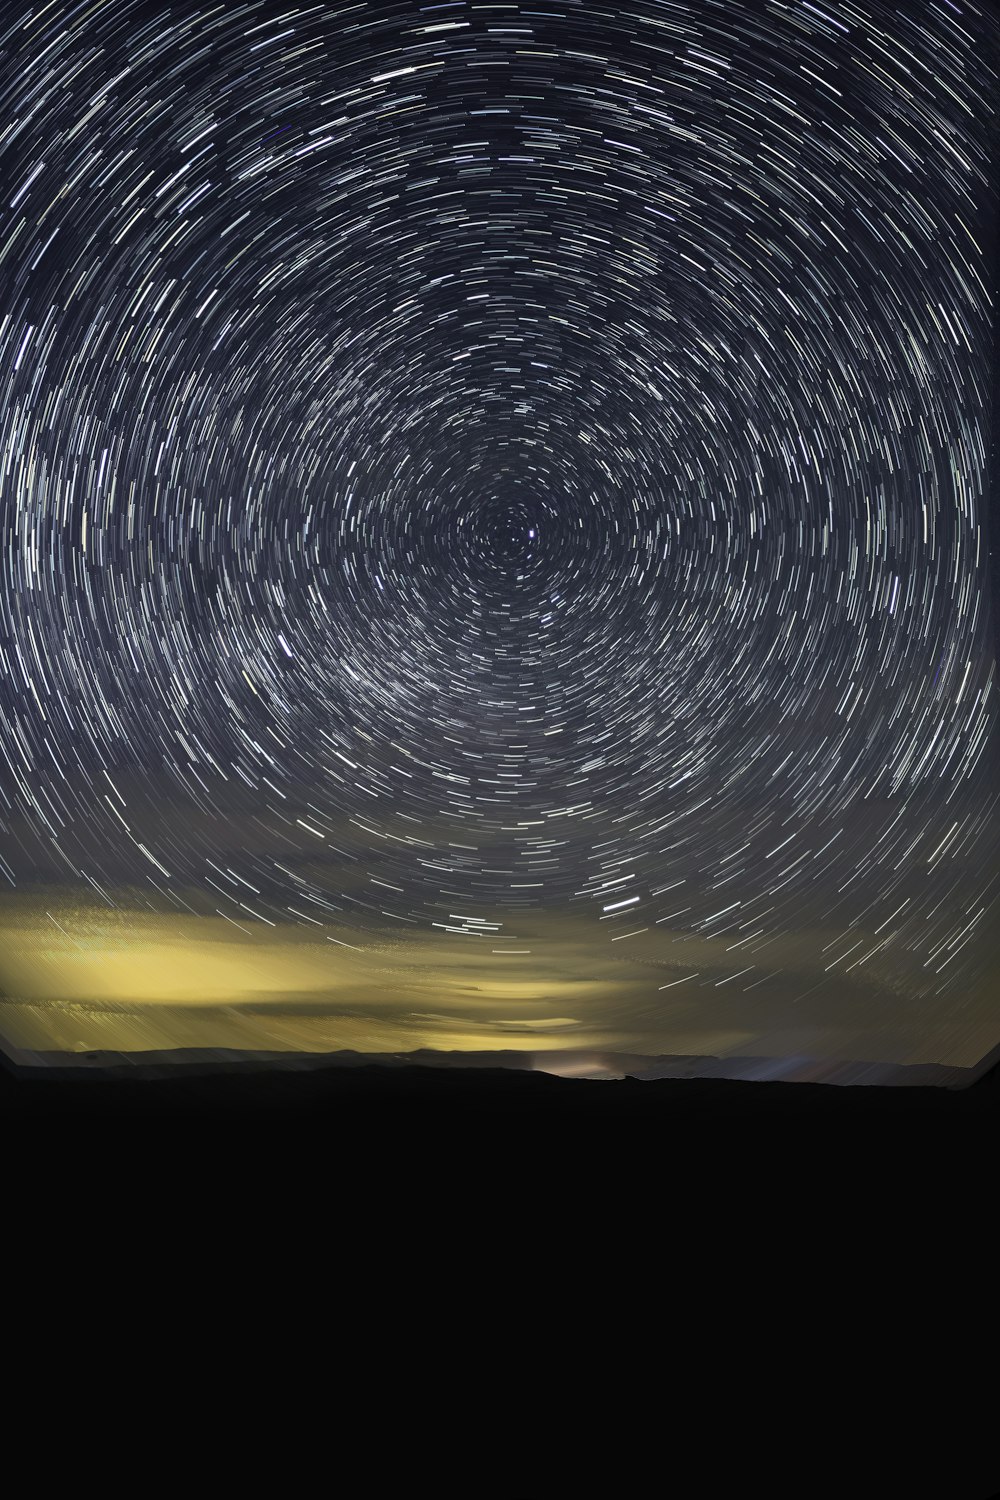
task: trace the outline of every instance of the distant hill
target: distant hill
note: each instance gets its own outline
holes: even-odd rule
[[[291,1073],[358,1068],[513,1071],[577,1080],[723,1080],[761,1083],[823,1084],[844,1087],[864,1086],[966,1089],[1000,1064],[1000,1048],[994,1049],[975,1069],[933,1064],[908,1065],[802,1057],[718,1057],[711,1055],[647,1055],[569,1049],[537,1052],[518,1050],[442,1051],[425,1048],[406,1053],[360,1053],[349,1049],[330,1053],[182,1048],[159,1051],[66,1053],[59,1051],[20,1053],[8,1048],[9,1061],[18,1070],[42,1071],[69,1080],[95,1074],[134,1080],[175,1077],[180,1070],[187,1078],[253,1072]]]

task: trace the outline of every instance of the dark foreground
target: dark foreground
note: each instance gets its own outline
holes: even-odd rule
[[[358,1398],[399,1419],[390,1382],[402,1367],[407,1410],[420,1391],[436,1409],[434,1466],[444,1493],[544,1496],[588,1493],[643,1495],[642,1467],[655,1459],[666,1493],[874,1496],[986,1500],[1000,1491],[996,1414],[997,1173],[1000,1136],[1000,1076],[995,1068],[968,1088],[855,1086],[678,1078],[592,1081],[498,1067],[266,1063],[226,1058],[140,1065],[96,1058],[79,1068],[0,1066],[6,1168],[8,1241],[20,1258],[6,1285],[9,1304],[49,1313],[88,1356],[106,1342],[131,1372],[141,1346],[159,1362],[177,1347],[186,1389],[201,1373],[214,1411],[228,1359],[240,1364],[254,1392],[250,1422],[268,1424],[272,1395],[260,1399],[261,1370],[285,1387],[296,1359],[263,1360],[268,1328],[282,1351],[291,1339],[347,1372]],[[63,1345],[36,1331],[30,1342],[31,1392],[57,1390],[60,1423],[66,1406]],[[478,1476],[505,1455],[519,1476],[496,1491],[469,1481],[461,1441]],[[678,1444],[701,1478],[674,1489]],[[699,1411],[713,1435],[707,1444],[692,1437],[690,1409]],[[457,1418],[458,1387],[478,1414]],[[571,1416],[552,1417],[568,1391]]]

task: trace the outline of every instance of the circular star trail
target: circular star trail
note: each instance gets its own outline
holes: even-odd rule
[[[881,965],[917,996],[969,977],[995,892],[992,671],[985,529],[990,69],[982,12],[943,0],[907,12],[866,3],[368,5],[7,6],[0,48],[0,434],[3,856],[8,879],[75,880],[102,899],[122,885],[242,924],[324,923],[355,947],[431,928],[463,939],[512,931],[528,911],[575,912],[602,942],[650,932],[665,966],[679,934],[720,940],[740,992],[767,981],[782,942],[813,943],[823,973]]]

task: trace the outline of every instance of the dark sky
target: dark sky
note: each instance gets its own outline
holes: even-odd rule
[[[997,24],[975,4],[776,3],[317,5],[56,4],[5,7],[0,45],[0,507],[0,856],[9,999],[171,998],[148,923],[180,954],[225,931],[232,997],[244,999],[260,943],[276,944],[267,994],[297,985],[308,948],[311,991],[333,1004],[350,947],[351,985],[395,1005],[467,982],[501,1032],[509,1005],[593,1029],[592,978],[608,997],[601,1024],[666,1053],[697,1030],[783,1048],[794,1030],[823,1047],[971,1057],[998,1039],[996,691],[988,541]],[[49,923],[94,960],[85,974],[38,939]],[[128,946],[130,979],[113,978],[108,943]]]

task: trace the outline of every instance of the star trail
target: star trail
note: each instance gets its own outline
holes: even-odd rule
[[[551,1038],[581,1022],[573,987],[604,977],[609,1002],[587,1036],[616,1037],[615,975],[628,973],[630,1025],[663,1053],[705,1021],[741,1038],[784,1036],[787,1015],[819,1045],[853,1047],[857,1015],[972,1058],[997,1040],[998,755],[988,522],[997,26],[976,4],[782,3],[498,4],[16,4],[0,21],[0,547],[0,878],[11,944],[44,928],[46,951],[0,971],[9,1005],[57,993],[37,976],[54,955],[76,962],[98,928],[127,946],[130,932],[222,933],[246,972],[269,951],[311,965],[313,989],[421,990],[406,1025],[434,1037],[433,989],[466,986],[502,1030],[505,1003]],[[138,962],[115,1000],[154,992],[171,959]]]

